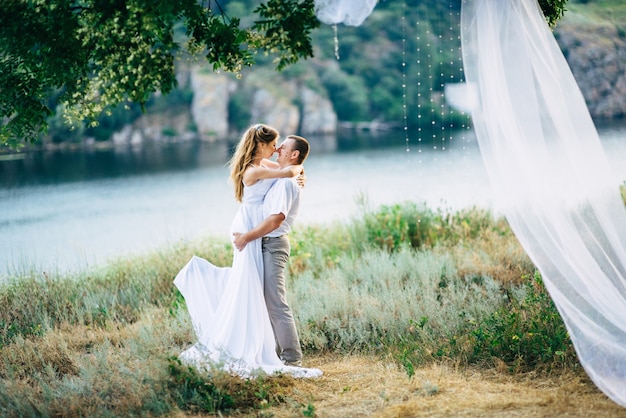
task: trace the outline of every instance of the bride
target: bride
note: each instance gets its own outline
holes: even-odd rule
[[[321,370],[289,366],[284,365],[276,352],[276,344],[263,294],[263,263],[261,251],[261,239],[250,242],[242,251],[235,250],[232,267],[218,267],[195,255],[178,274],[174,282],[184,298],[199,342],[180,354],[181,361],[205,369],[214,364],[242,376],[248,376],[260,370],[268,374],[280,372],[300,377],[314,377],[322,374]],[[231,225],[231,237],[234,232],[245,233],[263,221],[263,201],[267,192],[277,178],[293,177],[299,175],[303,169],[301,164],[280,169],[277,163],[269,159],[275,151],[279,133],[274,129],[264,124],[256,124],[248,129],[243,135],[230,162],[230,179],[234,184],[236,198],[241,204]]]

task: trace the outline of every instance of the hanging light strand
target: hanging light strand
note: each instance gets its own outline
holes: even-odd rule
[[[334,53],[337,60],[340,60],[339,49],[338,30],[337,24],[334,24],[333,27],[333,31],[334,37],[333,35],[334,43]]]
[[[408,127],[408,119],[407,115],[408,111],[407,106],[407,94],[406,71],[407,70],[406,53],[406,1],[403,1],[403,11],[401,25],[402,23],[402,86],[403,108],[403,127],[405,136],[405,140],[406,152],[410,152],[409,136]]]

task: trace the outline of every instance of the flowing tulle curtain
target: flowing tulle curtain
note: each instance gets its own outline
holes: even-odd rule
[[[582,365],[599,388],[617,403],[626,406],[626,213],[617,182],[611,178],[609,164],[581,93],[536,0],[463,0],[461,19],[462,48],[466,83],[462,88],[446,87],[446,97],[471,113],[482,156],[501,209],[524,248],[542,274],[545,284],[567,327]],[[318,0],[318,17],[327,24],[361,21],[371,12],[367,3],[356,0]]]
[[[465,0],[462,7],[461,24],[463,59],[467,85],[474,94],[472,117],[482,156],[499,203],[515,234],[543,276],[544,282],[567,327],[582,365],[598,387],[619,404],[626,406],[626,215],[617,181],[612,180],[609,164],[583,98],[565,59],[535,0]]]
[[[371,13],[377,3],[377,0],[315,0],[315,9],[317,18],[322,22],[326,24],[342,24],[350,26],[359,26]]]

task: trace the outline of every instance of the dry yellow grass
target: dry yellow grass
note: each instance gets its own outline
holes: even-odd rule
[[[616,404],[599,391],[583,372],[564,371],[548,375],[539,373],[509,374],[504,366],[500,370],[474,367],[457,367],[453,364],[433,364],[417,369],[412,379],[396,364],[378,357],[352,354],[343,356],[328,353],[306,357],[306,366],[322,368],[324,375],[317,379],[295,379],[285,376],[278,378],[272,394],[285,400],[270,407],[239,413],[234,416],[279,418],[313,416],[305,413],[312,406],[317,418],[342,418],[379,417],[383,418],[440,417],[626,417],[626,409]],[[140,410],[146,394],[151,394],[148,378],[166,379],[166,370],[155,370],[148,359],[163,346],[171,346],[174,332],[168,332],[167,312],[155,310],[142,322],[99,330],[81,326],[65,326],[40,338],[22,341],[0,351],[6,359],[21,364],[25,376],[12,375],[19,380],[6,382],[5,389],[17,393],[23,390],[25,394],[37,392],[39,387],[30,376],[36,376],[42,361],[54,368],[57,374],[73,379],[79,369],[89,377],[84,383],[110,394],[108,399],[93,398],[86,405],[80,393],[73,394],[71,388],[48,405],[50,415],[63,410],[65,416],[89,415],[98,402],[121,404],[120,410]],[[111,368],[111,373],[103,373],[104,368]],[[144,369],[145,376],[135,371]],[[175,416],[187,416],[180,411]],[[95,362],[103,365],[90,367]],[[121,371],[131,374],[128,378]]]
[[[448,365],[430,365],[417,370],[415,376],[409,379],[406,373],[393,364],[372,357],[358,356],[326,356],[309,358],[306,365],[322,368],[324,376],[318,379],[296,381],[290,395],[292,400],[254,415],[279,418],[304,416],[302,411],[310,404],[314,405],[316,417],[344,418],[373,417],[390,418],[431,417],[626,417],[626,409],[614,403],[598,390],[586,376],[567,372],[552,376],[512,375],[494,370],[474,369],[461,369]]]

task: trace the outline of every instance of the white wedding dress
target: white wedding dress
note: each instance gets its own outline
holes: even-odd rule
[[[263,262],[261,252],[261,239],[250,242],[241,252],[235,249],[232,267],[218,267],[195,255],[177,275],[174,282],[185,299],[198,342],[179,356],[182,362],[207,370],[213,365],[247,378],[260,370],[268,374],[287,373],[297,377],[317,377],[323,373],[318,369],[285,366],[277,355],[275,340],[263,294]],[[263,220],[263,200],[274,179],[259,180],[251,186],[244,186],[242,203],[231,225],[231,237],[233,232],[247,232]]]

